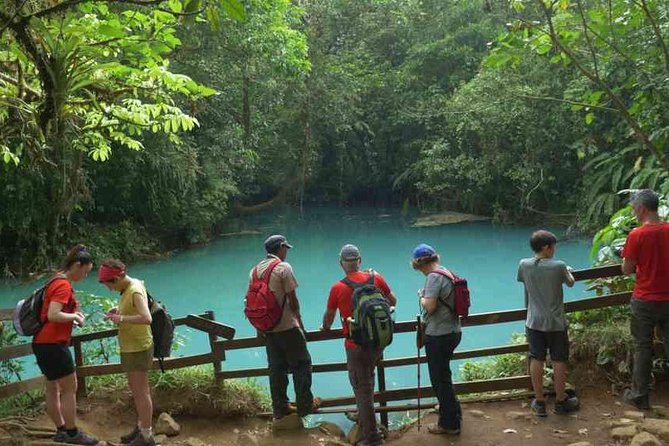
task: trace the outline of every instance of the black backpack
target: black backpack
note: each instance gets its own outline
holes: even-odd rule
[[[394,322],[392,318],[392,310],[386,299],[374,283],[374,272],[370,270],[367,282],[363,283],[357,283],[345,278],[340,281],[353,289],[352,300],[352,314],[347,321],[349,325],[348,336],[357,344],[363,346],[370,346],[378,348],[384,348],[392,343],[393,338]]]
[[[14,310],[12,319],[14,328],[19,335],[24,336],[35,336],[41,329],[46,321],[41,321],[41,313],[45,298],[46,290],[53,281],[59,279],[65,279],[64,275],[60,274],[53,277],[44,285],[36,290],[28,297],[19,301]]]
[[[164,372],[163,361],[165,357],[170,357],[173,343],[175,325],[173,319],[168,313],[166,307],[160,302],[153,298],[147,291],[148,305],[152,318],[151,326],[154,348],[154,357],[158,359],[161,371]]]

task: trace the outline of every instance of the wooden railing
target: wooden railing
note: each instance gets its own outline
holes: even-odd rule
[[[209,363],[214,363],[214,375],[217,380],[266,376],[270,373],[267,367],[223,371],[221,366],[226,351],[261,347],[265,345],[263,337],[250,337],[233,340],[235,328],[214,321],[213,311],[199,316],[191,315],[174,320],[177,325],[185,325],[209,333],[211,353],[198,355],[165,359],[165,369],[171,369]],[[418,406],[388,406],[389,402],[416,399],[418,388],[406,388],[386,390],[385,369],[417,364],[417,357],[388,358],[382,358],[377,367],[378,389],[373,398],[380,404],[377,409],[381,414],[382,422],[387,425],[387,413],[396,410],[407,410]],[[121,364],[83,365],[82,343],[117,335],[117,329],[73,336],[73,342],[81,391],[79,395],[85,395],[85,377],[121,373]],[[458,394],[479,393],[507,390],[528,389],[532,386],[528,374],[514,377],[455,383]],[[627,304],[631,296],[630,291],[569,302],[565,304],[565,311],[569,313],[577,311],[591,310]],[[463,322],[464,327],[488,325],[525,320],[527,312],[526,308],[469,315]],[[474,358],[514,353],[528,352],[528,344],[518,344],[468,350],[455,352],[453,360]],[[574,271],[573,276],[579,281],[622,275],[620,265],[610,266]],[[13,383],[0,387],[0,398],[37,388],[42,385],[42,377]],[[333,408],[355,404],[355,398],[351,396],[323,399],[321,414],[346,410]],[[2,348],[0,352],[0,360],[10,359],[32,354],[30,343]],[[306,338],[309,343],[343,338],[342,329],[337,329],[326,332],[316,331],[306,332]],[[346,362],[313,364],[313,373],[323,373],[347,370]],[[416,321],[396,322],[395,333],[416,333]],[[420,389],[422,397],[434,397],[433,389],[427,386]],[[0,310],[0,317],[11,318],[11,311]],[[423,354],[420,358],[421,364],[428,361]]]
[[[218,338],[233,339],[235,334],[235,328],[216,321],[214,311],[207,311],[200,315],[190,315],[174,319],[175,326],[185,326],[205,332],[209,335],[210,353],[179,357],[165,358],[163,366],[167,370],[212,363],[215,371],[221,372],[221,363],[226,357]],[[72,337],[72,343],[78,381],[78,396],[82,397],[87,395],[86,377],[122,373],[121,363],[112,363],[89,365],[84,365],[84,360],[82,348],[83,343],[117,336],[118,329],[110,329],[102,331],[80,334]],[[11,396],[39,388],[44,385],[44,376],[40,376],[0,386],[0,398]],[[5,347],[0,350],[0,361],[13,359],[33,355],[32,346],[29,342]],[[12,319],[12,310],[0,310],[0,321]],[[159,368],[158,360],[154,360],[153,369]],[[215,379],[221,379],[217,375]]]

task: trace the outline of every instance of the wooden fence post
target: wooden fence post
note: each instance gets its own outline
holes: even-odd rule
[[[383,363],[383,353],[381,353],[377,368],[377,372],[379,393],[382,393],[386,391],[385,374],[385,369]],[[388,413],[382,410],[380,414],[381,424],[387,428],[388,428]],[[379,402],[380,407],[386,407],[387,405],[384,399]]]
[[[82,344],[80,340],[75,339],[72,341],[73,345],[75,354],[75,362],[77,369],[77,398],[82,398],[87,396],[86,378],[80,375],[78,371],[80,367],[84,365],[83,361]]]
[[[221,361],[216,360],[213,362],[214,372],[214,379],[216,383],[220,383],[222,381],[222,377],[220,374],[222,370],[222,366]],[[209,339],[210,347],[212,354],[216,354],[216,348],[215,344],[218,338],[215,334],[209,333],[208,335]],[[208,310],[203,314],[205,314],[204,318],[214,321],[216,316],[212,310]]]

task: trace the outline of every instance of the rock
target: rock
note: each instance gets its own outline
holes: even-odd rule
[[[510,411],[506,413],[506,417],[509,419],[514,420],[519,420],[523,419],[530,420],[533,418],[532,414],[528,412],[514,411]]]
[[[655,415],[660,418],[669,418],[669,410],[667,407],[658,405],[654,405],[653,407],[652,405],[652,410]]]
[[[465,222],[489,220],[491,218],[456,212],[444,212],[442,213],[419,217],[412,226],[417,228],[424,227],[431,227]]]
[[[188,437],[187,439],[179,443],[180,445],[185,446],[209,446],[209,445],[198,438],[194,437]]]
[[[319,430],[323,433],[330,436],[342,439],[346,437],[346,433],[337,425],[333,423],[329,422],[323,422],[318,425]]]
[[[623,427],[638,424],[634,422],[634,420],[626,418],[621,418],[619,419],[606,422],[606,423],[610,428]]]
[[[631,441],[630,446],[660,446],[663,444],[655,436],[647,432],[641,432],[634,437]]]
[[[625,411],[623,415],[625,417],[623,418],[631,419],[637,421],[641,421],[645,418],[645,414],[643,412],[637,411]]]
[[[328,439],[323,443],[323,446],[351,446],[351,445],[345,442],[339,440],[331,439],[332,438]]]
[[[637,425],[629,425],[631,426],[618,427],[611,429],[611,436],[616,440],[629,440],[633,438],[637,433]]]
[[[479,418],[483,418],[485,417],[485,413],[483,411],[477,410],[469,410],[468,412],[472,417]]]
[[[155,434],[164,434],[168,436],[174,436],[179,435],[180,431],[180,426],[168,413],[163,412],[159,416],[157,421],[155,425]]]
[[[257,438],[253,435],[249,433],[243,433],[238,436],[237,441],[237,446],[258,446],[259,443]]]
[[[161,444],[167,441],[167,436],[163,434],[159,434],[154,436],[154,439],[157,444]]]
[[[649,419],[645,419],[643,425],[641,426],[642,430],[649,432],[666,441],[669,441],[669,420],[648,418]]]
[[[351,429],[348,434],[346,438],[348,443],[355,445],[361,440],[362,434],[362,430],[359,424],[356,423]]]
[[[290,414],[280,419],[276,420],[272,423],[272,431],[275,432],[281,431],[303,429],[304,428],[301,418],[296,414]]]
[[[582,441],[581,442],[571,443],[567,445],[569,446],[593,446],[592,443],[586,441]]]

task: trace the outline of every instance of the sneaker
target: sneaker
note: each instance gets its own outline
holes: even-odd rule
[[[154,437],[152,436],[147,439],[142,436],[144,435],[138,434],[129,444],[129,446],[156,446],[156,443]]]
[[[461,431],[459,428],[455,429],[450,429],[444,428],[436,423],[432,423],[427,426],[428,432],[432,434],[439,435],[445,434],[450,435],[459,435]]]
[[[79,430],[76,435],[70,436],[66,431],[62,441],[62,443],[81,445],[96,445],[98,442],[97,438],[91,436],[80,430]]]
[[[137,436],[141,433],[139,426],[135,426],[133,430],[127,434],[120,437],[120,440],[122,444],[127,444],[132,442],[135,438]]]
[[[649,401],[648,395],[637,397],[633,397],[631,389],[625,389],[623,396],[623,401],[627,404],[634,406],[638,409],[645,410],[650,410],[651,408]]]
[[[544,401],[539,401],[535,399],[533,399],[530,406],[534,414],[539,417],[547,417],[546,402]]]
[[[562,415],[574,412],[580,409],[580,403],[578,397],[570,397],[572,398],[567,397],[564,401],[556,401],[555,406],[554,413]]]
[[[67,432],[63,429],[57,429],[56,434],[52,438],[53,442],[57,442],[64,443],[67,438]]]

